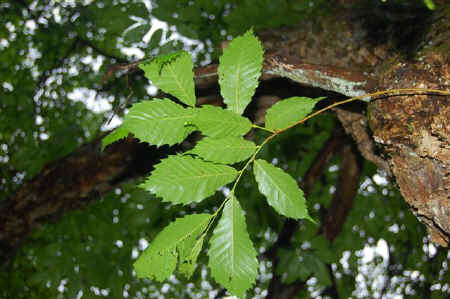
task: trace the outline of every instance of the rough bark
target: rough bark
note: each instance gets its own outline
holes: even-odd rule
[[[40,225],[58,219],[67,211],[81,208],[93,200],[98,200],[101,196],[128,180],[145,175],[160,158],[169,153],[172,149],[151,147],[132,138],[128,138],[109,147],[102,153],[100,138],[83,146],[69,155],[48,165],[35,177],[21,188],[9,200],[0,202],[0,256],[4,263],[15,254],[16,249],[24,243],[29,234],[38,229]]]
[[[434,15],[413,10],[409,16],[390,15],[392,24],[382,32],[383,36],[372,36],[370,30],[383,25],[374,10],[370,15],[349,14],[339,10],[340,17],[328,18],[302,23],[304,30],[286,31],[273,31],[266,33],[268,53],[273,56],[267,60],[271,67],[265,74],[287,77],[296,82],[329,90],[351,97],[375,91],[414,87],[447,90],[450,84],[449,63],[450,35],[449,8]],[[429,94],[415,95],[409,94],[370,100],[368,123],[362,115],[351,120],[351,112],[341,111],[338,115],[347,132],[354,137],[362,154],[393,175],[403,196],[420,220],[426,225],[432,241],[444,246],[448,246],[450,235],[450,110],[449,97]],[[385,156],[381,157],[374,154],[374,141]],[[372,141],[367,138],[367,127],[372,131]],[[403,26],[395,28],[399,21]]]
[[[261,33],[266,53],[262,82],[283,76],[300,85],[324,89],[346,96],[356,96],[378,90],[411,87],[431,88],[445,90],[450,86],[449,62],[450,36],[448,8],[439,11],[433,15],[422,11],[400,19],[401,25],[394,15],[389,17],[390,26],[380,33],[378,26],[388,21],[377,19],[377,13],[370,11],[370,15],[354,10],[337,10],[336,14],[303,21],[295,28],[282,28]],[[434,242],[448,246],[450,233],[450,121],[449,97],[430,95],[401,95],[380,99],[373,99],[369,106],[369,120],[361,113],[354,118],[349,114],[352,107],[347,107],[338,114],[346,131],[354,137],[360,151],[365,158],[373,161],[393,175],[405,199],[419,218],[427,227]],[[82,207],[88,201],[95,200],[124,181],[147,174],[158,159],[168,153],[169,149],[157,149],[130,139],[112,145],[105,153],[100,153],[98,140],[86,145],[67,157],[51,163],[0,207],[0,256],[5,262],[26,239],[28,235],[42,224],[59,217],[66,211]],[[202,102],[214,102],[218,101],[216,66],[212,65],[196,70],[196,83],[198,88],[203,90]],[[275,95],[268,91],[265,95],[270,97]],[[365,138],[358,138],[364,130]],[[259,113],[257,107],[253,117]]]

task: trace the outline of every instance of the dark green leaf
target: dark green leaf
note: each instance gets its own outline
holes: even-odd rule
[[[151,26],[150,24],[145,24],[138,26],[128,31],[127,32],[125,35],[125,40],[130,43],[135,43],[140,42],[142,41],[145,34],[150,30]]]

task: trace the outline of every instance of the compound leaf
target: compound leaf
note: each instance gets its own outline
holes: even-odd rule
[[[192,122],[204,135],[215,137],[237,136],[241,136],[247,133],[252,127],[251,122],[246,118],[227,110],[222,109],[222,108],[209,105],[205,105],[200,108],[196,109],[196,115]]]
[[[268,109],[266,113],[265,124],[266,128],[273,130],[278,130],[284,128],[297,122],[305,118],[312,110],[316,104],[325,97],[322,97],[314,99],[305,97],[292,97],[278,102]]]
[[[308,214],[305,200],[303,192],[298,186],[295,180],[281,169],[265,161],[265,160],[258,159],[254,161],[254,173],[260,192],[265,195],[269,204],[279,213],[287,217],[290,217],[295,219],[306,218],[310,219]]]
[[[172,53],[165,56],[155,58],[149,62],[144,62],[138,65],[144,72],[147,78],[152,81],[152,83],[165,92],[171,94],[187,105],[194,106],[196,102],[193,75],[193,64],[192,59],[189,53],[181,50],[180,52]]]
[[[263,51],[261,43],[254,35],[251,29],[243,35],[232,40],[228,46],[224,49],[223,54],[220,58],[220,62],[218,70],[219,82],[221,88],[221,92],[228,109],[238,114],[242,114],[247,106],[250,102],[253,95],[258,84],[258,79],[261,73],[263,58]]]
[[[154,170],[144,183],[139,186],[155,194],[163,199],[163,201],[167,201],[177,204],[187,204],[193,202],[198,202],[214,194],[218,188],[233,181],[238,173],[234,168],[224,165],[219,165],[189,156],[177,156],[173,155],[163,160],[155,166]]]
[[[197,143],[193,149],[187,153],[191,154],[195,154],[201,157],[206,160],[214,162],[221,163],[230,164],[242,161],[250,157],[256,150],[256,146],[253,142],[246,140],[241,137],[227,137],[216,139],[208,137],[205,137]]]
[[[185,126],[194,116],[193,108],[186,109],[168,99],[158,99],[154,100],[141,102],[133,105],[128,113],[125,117],[124,121],[121,127],[126,130],[136,135],[134,136],[144,142],[159,146],[165,144],[172,145],[183,141],[193,130],[192,126]]]
[[[178,261],[180,266],[192,261],[191,257],[194,249],[197,257],[199,250],[197,243],[197,239],[201,235],[211,219],[211,214],[197,214],[193,215],[187,215],[182,218],[177,219],[162,230],[150,244],[148,248],[144,251],[133,265],[138,278],[146,278],[155,279],[158,281],[163,281],[171,275],[175,269]],[[204,238],[203,234],[199,240]]]
[[[257,275],[258,262],[256,257],[257,253],[253,246],[247,231],[244,213],[237,200],[234,196],[229,199],[225,205],[220,219],[214,231],[210,242],[209,257],[209,263],[212,277],[234,295],[241,297],[253,284]]]

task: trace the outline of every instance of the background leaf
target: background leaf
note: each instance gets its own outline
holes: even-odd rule
[[[242,297],[246,291],[251,287],[255,280],[257,273],[258,263],[256,257],[257,253],[253,246],[247,231],[244,213],[239,204],[238,200],[233,196],[227,202],[224,207],[221,218],[214,231],[210,242],[209,257],[209,263],[212,277],[234,295]]]
[[[258,159],[254,161],[254,173],[260,192],[265,195],[269,204],[279,213],[285,216],[297,219],[306,218],[310,218],[307,211],[307,208],[303,192],[298,186],[295,180],[281,169],[265,161],[265,160]]]
[[[274,130],[278,130],[286,127],[292,124],[305,118],[311,112],[314,107],[316,103],[325,98],[323,97],[313,99],[305,97],[292,97],[278,102],[268,109],[266,113],[265,126],[270,129]]]
[[[324,286],[329,286],[332,284],[328,270],[324,262],[317,257],[316,255],[309,253],[305,253],[301,255],[302,259],[302,265],[309,271],[314,274],[314,275],[318,280],[319,284],[323,285]]]
[[[205,159],[213,162],[229,164],[238,162],[246,159],[250,157],[256,150],[256,146],[253,142],[246,140],[241,137],[227,137],[216,139],[208,137],[205,137],[197,143],[193,149],[187,153],[191,154],[195,154]]]
[[[183,141],[194,128],[184,125],[195,116],[192,108],[186,109],[168,99],[156,99],[154,100],[141,102],[133,105],[126,116],[122,125],[123,130],[127,130],[132,133],[143,142],[148,142],[154,145],[160,146],[164,144],[172,145]]]
[[[258,84],[258,79],[261,73],[263,58],[263,51],[261,43],[254,35],[251,29],[243,35],[236,38],[231,41],[227,48],[223,49],[223,54],[220,58],[220,62],[218,70],[219,82],[221,88],[221,92],[228,109],[238,114],[242,114],[249,103],[253,95]]]
[[[154,84],[159,88],[165,92],[171,94],[187,105],[194,106],[196,102],[193,75],[193,64],[191,56],[188,52],[183,51],[171,54],[165,57],[159,57],[148,62],[141,63],[139,67],[145,72],[145,76]]]
[[[281,277],[282,274],[282,281],[285,283],[290,284],[298,280],[306,281],[312,273],[311,269],[307,268],[303,263],[302,257],[294,250],[289,250],[281,248],[277,252],[279,258],[279,262],[277,266],[276,271]]]
[[[233,168],[225,165],[220,165],[198,159],[188,156],[170,156],[156,165],[154,170],[146,181],[139,186],[163,198],[163,201],[168,201],[177,204],[185,204],[193,202],[198,202],[214,194],[218,188],[233,181],[237,175],[237,171]]]
[[[162,281],[168,278],[174,272],[177,262],[178,257],[180,265],[185,263],[191,254],[196,244],[197,239],[206,227],[212,216],[208,214],[196,214],[194,215],[188,215],[177,219],[162,230],[141,255],[134,264],[137,277],[154,279]],[[198,248],[194,250],[199,250]]]
[[[124,38],[127,42],[132,43],[134,43],[141,42],[146,34],[151,29],[151,25],[149,24],[143,24],[141,25],[136,27],[128,31],[126,31]]]
[[[304,252],[299,253],[294,251],[283,249],[279,249],[278,253],[280,260],[276,270],[278,274],[283,275],[283,281],[289,284],[298,280],[301,281],[306,281],[311,275],[318,279],[318,283],[322,286],[331,286],[331,281],[330,276],[327,268],[324,262],[319,257],[312,253]]]
[[[204,135],[215,137],[241,136],[247,133],[251,129],[252,125],[250,121],[246,118],[227,110],[225,110],[219,107],[209,105],[205,105],[200,108],[196,109],[196,114],[192,122]]]

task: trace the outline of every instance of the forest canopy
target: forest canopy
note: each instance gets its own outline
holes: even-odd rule
[[[438,203],[447,216],[449,183],[445,179],[450,131],[445,131],[450,113],[449,97],[450,7],[446,1],[415,0],[381,1],[270,1],[80,0],[40,1],[17,0],[0,3],[0,258],[0,298],[223,298],[231,293],[211,275],[209,247],[204,245],[189,280],[178,271],[163,281],[138,278],[132,265],[165,227],[186,215],[215,213],[232,185],[223,187],[205,200],[184,205],[172,204],[139,187],[168,155],[184,153],[207,141],[196,129],[183,132],[188,139],[161,145],[117,129],[135,105],[166,100],[179,106],[230,105],[219,87],[221,57],[232,39],[251,31],[258,37],[264,50],[261,75],[247,106],[236,108],[250,123],[241,144],[262,144],[268,133],[257,129],[265,126],[274,132],[279,129],[273,120],[279,111],[271,108],[294,96],[315,99],[315,111],[356,95],[394,88],[425,88],[447,92],[440,94],[398,94],[370,101],[356,101],[330,109],[274,137],[259,151],[254,170],[243,172],[234,194],[238,198],[244,223],[258,259],[256,280],[245,294],[246,298],[447,298],[450,294],[448,259],[449,224],[426,214],[427,209],[416,204],[418,196]],[[186,101],[151,81],[139,66],[140,62],[184,50],[193,60],[195,96]],[[289,175],[302,191],[309,216],[293,217],[298,211],[282,214],[258,184],[272,165]],[[421,158],[433,160],[434,165],[394,155],[407,145]],[[408,178],[433,178],[428,189],[415,192]],[[104,147],[100,141],[107,136],[119,141]],[[396,120],[395,133],[387,120]],[[424,150],[428,143],[434,146],[434,152]],[[215,240],[208,234],[205,244]]]

